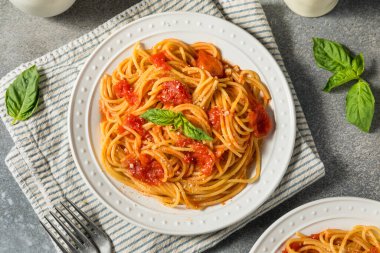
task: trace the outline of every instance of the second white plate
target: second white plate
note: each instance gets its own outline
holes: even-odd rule
[[[380,202],[368,199],[349,197],[336,197],[323,199],[303,205],[291,211],[280,218],[266,230],[251,249],[250,253],[281,253],[284,248],[284,242],[293,236],[298,231],[308,235],[318,233],[329,228],[333,228],[349,230],[356,225],[372,225],[380,227]]]
[[[154,15],[136,21],[122,28],[101,44],[89,58],[78,77],[77,82],[72,94],[69,109],[69,129],[70,143],[74,159],[81,175],[103,203],[131,222],[147,229],[161,233],[181,235],[188,235],[205,233],[219,230],[239,221],[253,212],[266,200],[279,184],[286,170],[293,151],[295,136],[295,114],[292,96],[285,78],[280,68],[269,52],[250,34],[238,27],[224,20],[210,16],[194,13],[179,12]],[[273,98],[270,104],[276,124],[274,133],[266,139],[263,149],[262,165],[263,169],[261,177],[258,182],[248,186],[239,194],[224,205],[218,205],[200,211],[166,207],[152,198],[146,197],[132,189],[125,187],[105,174],[101,169],[100,156],[101,149],[99,124],[100,120],[98,101],[99,103],[100,78],[106,73],[112,73],[119,62],[131,55],[133,45],[139,40],[147,48],[166,38],[177,38],[188,43],[193,43],[199,41],[211,42],[220,48],[224,58],[244,69],[252,69],[258,72],[260,76],[267,85]]]

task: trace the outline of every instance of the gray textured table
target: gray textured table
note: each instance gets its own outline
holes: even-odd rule
[[[380,1],[372,0],[341,0],[335,10],[326,16],[315,19],[304,18],[296,15],[286,8],[282,0],[261,0],[264,8],[304,111],[321,158],[326,166],[326,177],[266,214],[252,222],[207,252],[247,252],[265,229],[283,214],[304,203],[321,198],[335,196],[355,196],[371,198],[380,201],[380,75],[379,69],[380,49]],[[120,0],[109,1],[97,0],[78,0],[71,9],[62,15],[48,19],[33,17],[16,10],[7,0],[0,0],[0,77],[22,63],[33,59],[64,44],[89,31],[130,6],[139,0]],[[373,85],[374,94],[377,99],[375,117],[370,135],[363,133],[345,121],[345,95],[348,88],[341,88],[331,94],[323,93],[321,89],[329,76],[327,72],[316,68],[312,56],[310,39],[314,36],[324,37],[343,42],[356,53],[363,52],[366,62],[365,78]],[[47,235],[39,224],[37,217],[5,165],[3,160],[13,143],[3,124],[0,125],[0,252],[52,252],[53,246]]]

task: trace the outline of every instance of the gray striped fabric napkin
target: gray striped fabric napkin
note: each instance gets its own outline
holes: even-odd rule
[[[0,80],[1,93],[0,97],[4,98],[5,90],[20,72],[32,64],[36,64],[42,74],[40,84],[40,105],[34,116],[26,122],[20,122],[16,125],[11,125],[11,118],[6,115],[4,99],[0,99],[0,115],[15,143],[14,147],[5,159],[7,165],[30,202],[38,216],[43,217],[51,206],[60,202],[64,193],[75,202],[105,230],[113,241],[116,252],[199,252],[214,245],[253,219],[277,205],[324,175],[324,167],[318,156],[310,131],[288,75],[262,8],[258,0],[146,0],[128,9],[89,33],[68,44],[33,61],[22,65],[8,74]],[[263,43],[275,58],[287,77],[293,96],[296,109],[297,123],[297,132],[294,152],[288,169],[280,185],[266,203],[254,213],[244,220],[219,232],[189,237],[164,235],[144,230],[129,223],[101,204],[87,187],[78,172],[71,155],[67,135],[67,114],[69,98],[77,75],[87,58],[96,47],[115,30],[132,21],[147,15],[160,12],[179,11],[198,12],[224,18],[244,28]]]

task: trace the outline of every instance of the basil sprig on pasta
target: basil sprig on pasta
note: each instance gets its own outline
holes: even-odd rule
[[[15,80],[10,85],[7,89],[6,93],[5,98],[7,113],[9,115],[13,118],[12,124],[15,124],[19,121],[28,120],[26,119],[30,118],[37,108],[39,100],[39,75],[37,69],[38,68],[34,65],[27,69],[17,76]]]
[[[365,67],[363,54],[352,57],[348,49],[342,45],[336,42],[320,38],[313,38],[314,45],[313,47],[314,57],[318,67],[325,69],[333,73],[323,90],[329,92],[337,87],[352,81],[358,81],[349,89],[346,99],[346,119],[364,132],[369,132],[374,113],[375,105],[375,100],[369,84],[364,80],[361,77]]]
[[[178,113],[170,110],[162,109],[150,109],[140,116],[142,118],[153,123],[158,125],[165,126],[172,125],[176,130],[181,128],[184,135],[192,139],[199,140],[207,140],[209,141],[214,139],[208,135],[201,129],[196,127],[189,121],[186,118],[182,113]]]

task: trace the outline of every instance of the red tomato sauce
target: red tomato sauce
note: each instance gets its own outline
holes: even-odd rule
[[[114,90],[116,94],[117,97],[126,99],[130,105],[134,105],[137,101],[137,96],[134,92],[133,89],[129,83],[125,80],[121,80],[115,85],[114,86]]]
[[[205,175],[208,176],[212,174],[213,168],[216,160],[215,155],[211,152],[207,146],[201,143],[188,138],[181,138],[176,144],[177,146],[184,147],[190,147],[195,151],[186,153],[185,159],[185,162],[190,163],[188,164],[193,163],[197,166],[201,168],[201,172]]]
[[[186,152],[185,157],[184,159],[185,163],[189,164],[194,163],[196,163],[196,160],[195,159],[190,152]]]
[[[319,240],[319,234],[312,234],[308,237],[315,240]]]
[[[125,132],[125,128],[122,126],[118,126],[118,132],[119,134],[123,134]]]
[[[189,138],[183,136],[181,137],[180,137],[176,144],[176,145],[180,147],[184,147],[189,146],[195,142],[195,141]]]
[[[294,242],[290,244],[290,248],[296,251],[302,248],[303,244],[300,242]],[[281,252],[283,253],[288,253],[288,252],[286,249]]]
[[[379,250],[374,246],[373,245],[370,249],[370,253],[379,253]]]
[[[161,165],[154,159],[148,155],[143,154],[137,159],[131,155],[127,155],[127,157],[124,164],[131,173],[133,177],[145,183],[152,185],[158,185],[161,181],[164,176],[164,171]]]
[[[169,70],[171,69],[171,66],[166,62],[167,58],[165,54],[165,51],[161,51],[161,52],[154,54],[150,56],[150,62],[157,68],[161,68],[168,71]]]
[[[208,115],[209,121],[214,129],[219,130],[221,129],[220,117],[222,113],[222,111],[221,109],[217,107],[213,107],[208,111]]]
[[[170,81],[166,82],[163,84],[163,88],[158,95],[158,100],[162,102],[165,105],[177,105],[187,103],[192,103],[192,97],[189,92],[186,85],[180,82],[175,80],[176,81]]]
[[[259,138],[264,137],[268,135],[272,128],[272,122],[269,115],[266,111],[262,104],[258,103],[256,101],[252,103],[251,108],[252,111],[249,112],[248,115],[250,126],[252,129],[253,127],[253,133],[255,137]]]
[[[223,77],[224,75],[224,71],[223,66],[221,61],[203,50],[199,50],[198,52],[198,56],[196,62],[196,66],[209,72],[212,76]]]
[[[129,114],[125,119],[122,124],[134,130],[140,135],[144,136],[145,135],[145,131],[143,127],[144,123],[145,125],[145,121],[144,119],[139,117],[132,114]],[[119,126],[119,133],[123,133],[125,130],[126,129],[122,126]]]

